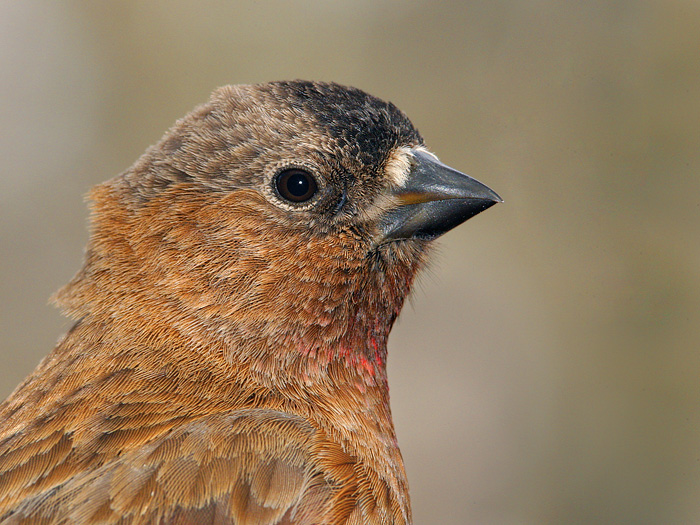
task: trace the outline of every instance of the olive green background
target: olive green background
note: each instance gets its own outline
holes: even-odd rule
[[[297,78],[339,81],[392,101],[410,116],[441,160],[492,186],[506,200],[443,237],[432,268],[422,276],[391,337],[389,369],[393,411],[410,481],[416,523],[453,524],[700,523],[700,1],[685,0],[423,2],[419,1],[181,2],[33,2],[0,1],[0,397],[9,394],[70,325],[46,300],[79,269],[87,236],[87,210],[82,198],[92,185],[122,172],[175,121],[222,84]]]

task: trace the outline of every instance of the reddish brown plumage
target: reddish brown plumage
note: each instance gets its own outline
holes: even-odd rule
[[[410,148],[421,147],[422,138],[398,109],[356,90],[331,84],[297,82],[221,88],[208,103],[181,120],[126,173],[92,190],[92,233],[84,267],[55,298],[77,324],[0,408],[0,517],[11,523],[406,523],[412,520],[406,479],[391,420],[385,362],[387,336],[426,254],[429,240],[416,238],[380,243],[380,217],[400,204],[392,191],[401,184],[391,170],[410,165]],[[319,195],[300,206],[280,199],[269,181],[286,165],[308,169],[319,182]]]

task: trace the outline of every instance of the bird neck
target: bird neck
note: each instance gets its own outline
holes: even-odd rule
[[[174,330],[182,334],[190,352],[218,350],[233,368],[244,364],[256,380],[273,388],[297,382],[307,386],[326,381],[330,369],[355,385],[386,388],[387,337],[425,257],[416,246],[400,246],[370,253],[359,239],[349,234],[334,237],[290,235],[287,228],[260,214],[250,214],[250,202],[241,197],[214,200],[211,195],[179,187],[145,204],[123,200],[125,179],[118,178],[95,188],[91,194],[93,205],[93,227],[84,267],[54,299],[70,315],[79,319],[89,315],[104,323],[137,332],[149,344],[155,344],[163,333]],[[410,255],[399,250],[415,250]]]
[[[92,234],[83,268],[54,299],[79,325],[53,353],[59,358],[46,360],[46,373],[62,377],[61,363],[85,363],[85,377],[128,377],[114,383],[126,395],[158,389],[159,397],[189,418],[203,410],[226,411],[256,407],[295,413],[315,422],[352,454],[362,459],[391,483],[394,492],[407,499],[407,484],[391,416],[386,370],[387,338],[424,258],[424,250],[414,245],[394,245],[370,252],[351,234],[329,238],[289,236],[287,230],[270,221],[264,223],[237,199],[213,203],[209,194],[178,188],[173,193],[144,204],[120,201],[119,179],[94,189]]]

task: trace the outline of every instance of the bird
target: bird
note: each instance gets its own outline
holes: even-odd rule
[[[395,106],[358,89],[328,82],[294,80],[220,87],[206,102],[178,121],[124,173],[91,189],[91,232],[82,268],[52,299],[75,324],[0,407],[0,524],[380,524],[412,522],[408,483],[392,420],[386,364],[388,335],[420,270],[426,266],[435,238],[502,200],[491,188],[437,160],[407,116]]]

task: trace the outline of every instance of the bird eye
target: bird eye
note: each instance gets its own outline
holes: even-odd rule
[[[295,203],[299,203],[307,201],[313,197],[317,191],[317,183],[310,173],[301,169],[295,168],[291,168],[282,171],[276,176],[275,185],[278,192],[284,199]]]

